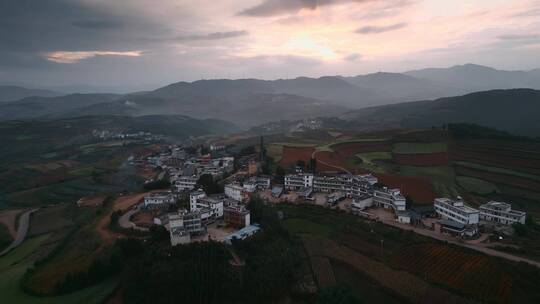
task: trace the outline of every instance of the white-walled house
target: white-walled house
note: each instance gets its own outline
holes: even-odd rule
[[[485,204],[484,204],[479,207],[480,216],[480,220],[493,222],[505,225],[511,225],[517,223],[525,224],[526,218],[526,212],[516,210],[512,210],[511,204],[503,202],[491,201]]]
[[[239,185],[235,184],[227,184],[229,185],[225,185],[224,190],[226,198],[227,197],[233,199],[237,201],[242,201],[243,199],[243,192],[244,188]]]
[[[462,199],[458,197],[459,198],[455,200],[447,198],[435,198],[434,204],[435,212],[444,219],[450,220],[466,225],[474,225],[478,224],[479,220],[479,211],[466,205]]]
[[[174,195],[170,192],[154,192],[156,193],[152,193],[149,195],[144,197],[144,206],[148,208],[161,206],[165,204],[173,204],[175,203],[175,199]]]

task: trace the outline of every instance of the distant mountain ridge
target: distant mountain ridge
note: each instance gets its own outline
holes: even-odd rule
[[[6,85],[0,85],[0,102],[6,102],[19,100],[24,98],[37,96],[42,97],[50,97],[61,96],[62,94],[54,91],[39,89],[31,89],[18,86]]]
[[[233,121],[241,127],[249,127],[273,121],[292,120],[324,116],[328,117],[337,116],[353,110],[375,106],[461,95],[479,91],[498,89],[523,88],[540,89],[540,70],[522,71],[502,71],[478,65],[467,64],[448,68],[434,68],[397,73],[386,73],[382,72],[351,77],[333,76],[326,76],[318,78],[300,77],[293,79],[263,80],[253,79],[239,79],[235,80],[223,79],[188,82],[177,82],[154,90],[123,95],[111,94],[74,94],[58,97],[32,97],[13,102],[0,104],[0,120],[46,118],[74,117],[84,115],[127,115],[132,116],[174,114],[188,115],[197,118],[211,118]]]
[[[540,137],[540,91],[529,89],[509,89],[505,90],[493,90],[473,93],[461,96],[381,106],[368,108],[350,112],[339,117],[347,122],[348,127],[363,129],[392,128],[426,128],[451,123],[471,123],[502,130],[518,135]]]

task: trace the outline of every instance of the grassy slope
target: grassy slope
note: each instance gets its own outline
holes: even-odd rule
[[[6,226],[2,224],[0,224],[0,251],[2,250],[10,244],[13,240],[13,239]]]
[[[393,152],[400,154],[417,154],[438,153],[442,153],[447,151],[448,147],[447,142],[427,143],[407,143],[403,142],[401,143],[397,143],[393,144]]]
[[[481,195],[486,195],[499,192],[499,189],[495,185],[491,183],[477,178],[463,176],[459,176],[455,178],[459,185],[469,192]]]
[[[68,295],[56,297],[37,297],[28,295],[23,292],[20,287],[20,281],[26,270],[32,264],[32,260],[31,256],[37,252],[39,248],[51,235],[47,234],[26,241],[17,248],[4,257],[0,258],[0,291],[3,303],[33,304],[82,303],[100,303],[116,288],[116,283],[113,279],[100,284]]]

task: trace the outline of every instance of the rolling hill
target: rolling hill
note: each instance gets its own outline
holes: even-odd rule
[[[461,96],[405,103],[375,107],[353,111],[339,117],[351,127],[365,129],[388,128],[423,128],[450,123],[471,123],[503,130],[519,135],[540,137],[540,91],[529,89],[509,89],[507,90],[495,90],[473,93]]]
[[[37,96],[42,97],[51,97],[63,95],[61,93],[55,92],[49,90],[33,89],[24,88],[24,87],[5,85],[0,85],[0,102],[6,102],[19,100],[24,98]]]

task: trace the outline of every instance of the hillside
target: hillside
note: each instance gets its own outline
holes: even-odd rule
[[[431,68],[406,72],[405,74],[416,78],[429,80],[435,83],[454,88],[456,93],[462,93],[495,89],[501,89],[524,88],[540,89],[540,76],[537,71],[507,71],[499,70],[484,66],[472,64],[467,64],[444,68]]]
[[[405,103],[370,108],[354,111],[341,116],[340,118],[346,120],[352,127],[369,129],[378,128],[398,128],[402,127],[423,128],[450,123],[473,123],[506,131],[519,135],[534,136],[540,136],[540,91],[528,89],[512,89],[508,90],[495,90],[468,94],[463,96]]]
[[[118,115],[131,116],[154,115],[186,115],[198,118],[209,118],[233,121],[240,127],[250,127],[269,122],[285,120],[300,120],[305,118],[338,116],[352,109],[365,109],[361,113],[371,113],[369,107],[468,94],[477,91],[496,89],[527,88],[540,89],[540,74],[538,70],[526,71],[503,71],[477,65],[467,64],[448,68],[435,68],[399,73],[376,73],[351,77],[327,76],[318,78],[300,77],[293,79],[266,80],[250,79],[230,80],[226,79],[202,80],[191,82],[178,82],[150,91],[123,95],[107,94],[74,94],[58,97],[29,97],[0,105],[0,120],[75,117],[86,115]],[[400,127],[401,119],[396,120],[395,115],[402,118],[405,113],[415,112],[412,105],[385,108],[385,124]],[[380,118],[367,115],[360,124],[372,125],[380,122]],[[420,122],[414,121],[410,125],[421,124],[426,119],[422,117]],[[422,111],[426,106],[416,104]],[[444,118],[439,116],[434,122]],[[397,108],[396,114],[391,112]]]
[[[22,87],[16,86],[0,85],[0,102],[4,102],[13,101],[29,97],[39,96],[42,97],[50,97],[59,96],[62,94],[60,93],[47,90],[35,89],[30,89]]]
[[[29,97],[16,101],[4,103],[0,105],[0,121],[5,120],[27,119],[42,118],[60,116],[71,111],[75,111],[75,116],[81,116],[76,113],[79,108],[91,105],[111,101],[117,98],[119,96],[112,94],[72,94],[58,97]]]

